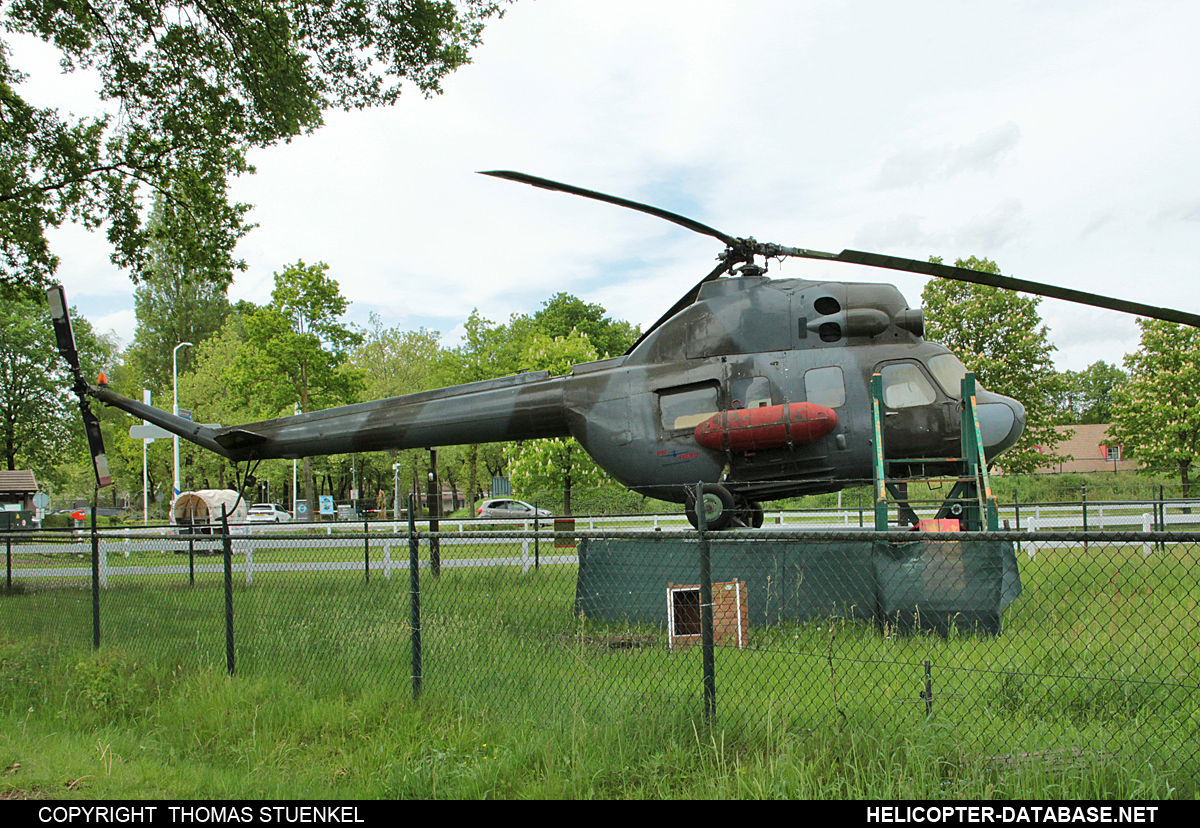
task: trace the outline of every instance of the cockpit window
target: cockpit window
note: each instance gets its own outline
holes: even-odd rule
[[[915,363],[894,363],[883,366],[881,373],[884,404],[889,408],[898,409],[928,405],[936,401],[936,392],[934,386]]]
[[[928,363],[930,369],[936,379],[948,396],[957,397],[961,395],[961,381],[966,376],[967,370],[958,358],[952,354],[941,354],[930,359]]]
[[[806,371],[804,377],[806,398],[808,402],[836,409],[845,403],[846,393],[842,369],[836,365]]]
[[[659,392],[660,414],[662,427],[667,430],[693,428],[718,411],[718,398],[716,386],[705,385],[682,388]]]

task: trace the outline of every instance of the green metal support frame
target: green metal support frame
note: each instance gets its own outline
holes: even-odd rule
[[[959,473],[949,494],[944,500],[936,515],[938,519],[959,518],[964,531],[999,531],[998,501],[992,491],[982,439],[977,407],[975,374],[969,372],[961,382],[961,455],[954,458],[906,458],[896,461],[885,460],[883,429],[882,376],[877,373],[872,378],[870,387],[875,444],[874,462],[875,526],[876,531],[888,531],[890,503],[894,503],[899,516],[915,525],[919,518],[908,501],[906,479],[890,479],[887,473],[893,461],[909,467],[925,462],[958,464]]]

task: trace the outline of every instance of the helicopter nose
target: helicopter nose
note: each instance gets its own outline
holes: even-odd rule
[[[981,434],[986,459],[990,460],[1016,443],[1023,432],[1026,421],[1026,413],[1023,405],[1017,400],[996,394],[988,394],[988,399],[979,401],[978,412]]]

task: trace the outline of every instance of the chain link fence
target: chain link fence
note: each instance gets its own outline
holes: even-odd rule
[[[748,740],[774,728],[800,732],[899,732],[923,722],[940,728],[940,749],[949,765],[1080,767],[1150,763],[1185,786],[1200,777],[1198,561],[1200,534],[1169,531],[1098,532],[1069,529],[950,535],[860,531],[851,523],[818,532],[801,525],[702,534],[680,523],[585,529],[582,521],[537,530],[410,532],[388,523],[353,524],[230,535],[172,535],[155,532],[6,532],[4,589],[0,613],[6,638],[66,645],[88,642],[187,669],[216,669],[239,675],[282,674],[318,693],[420,695],[535,722],[580,719],[692,727],[709,719]]]

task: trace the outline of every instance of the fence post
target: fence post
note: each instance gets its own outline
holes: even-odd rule
[[[189,579],[189,585],[194,587],[194,537],[189,533],[188,542]]]
[[[1144,533],[1150,533],[1152,530],[1152,518],[1151,513],[1143,513],[1143,523],[1142,528]],[[1152,544],[1145,541],[1142,545],[1142,554],[1147,557],[1151,554]]]
[[[108,589],[108,581],[109,569],[107,557],[109,543],[106,541],[99,541],[98,545],[99,561],[99,585],[102,590]]]
[[[222,504],[221,522],[222,526],[222,543],[224,563],[225,630],[227,670],[228,674],[233,676],[235,669],[233,611],[232,574],[232,548],[226,506]]]
[[[1081,488],[1082,518],[1082,530],[1085,534],[1088,530],[1087,509],[1087,490],[1086,483],[1082,483]],[[1084,549],[1086,550],[1088,546],[1086,539],[1084,542]]]
[[[368,522],[364,519],[364,571],[365,583],[369,583],[369,529]]]
[[[98,489],[93,489],[91,517],[92,582],[93,636],[93,649],[100,649],[100,609],[99,600],[100,578],[99,543],[96,525],[97,495]]]
[[[521,559],[522,565],[522,574],[527,574],[529,567],[529,539],[528,535],[529,529],[528,521],[523,521],[522,525],[524,534],[522,541]]]
[[[1019,497],[1018,493],[1014,487],[1014,492],[1013,496],[1014,500],[1015,526],[1016,531],[1020,531],[1021,527],[1020,520]],[[1021,550],[1021,542],[1019,539],[1016,543],[1016,551],[1018,554]]]
[[[706,719],[711,722],[715,715],[715,674],[713,610],[710,549],[707,537],[707,525],[703,491],[703,482],[698,482],[696,490],[696,507],[699,541],[701,633],[703,669],[704,705]]]
[[[1159,520],[1158,532],[1166,532],[1166,522],[1165,503],[1164,486],[1160,484],[1158,488],[1158,500],[1157,509]],[[1165,542],[1160,540],[1157,544],[1158,551],[1165,551]]]
[[[933,697],[931,667],[931,661],[927,659],[923,661],[924,673],[924,692],[921,694],[925,701],[926,711],[927,718],[932,716],[933,710]]]
[[[422,666],[419,563],[419,540],[416,532],[414,515],[415,511],[414,496],[410,491],[408,503],[408,511],[410,594],[411,658],[412,689],[414,698],[420,695],[422,684]]]
[[[11,553],[12,545],[11,526],[6,533],[6,589],[11,592],[12,586],[12,572]]]
[[[536,501],[534,507],[534,568],[538,571],[540,564],[540,524]]]

